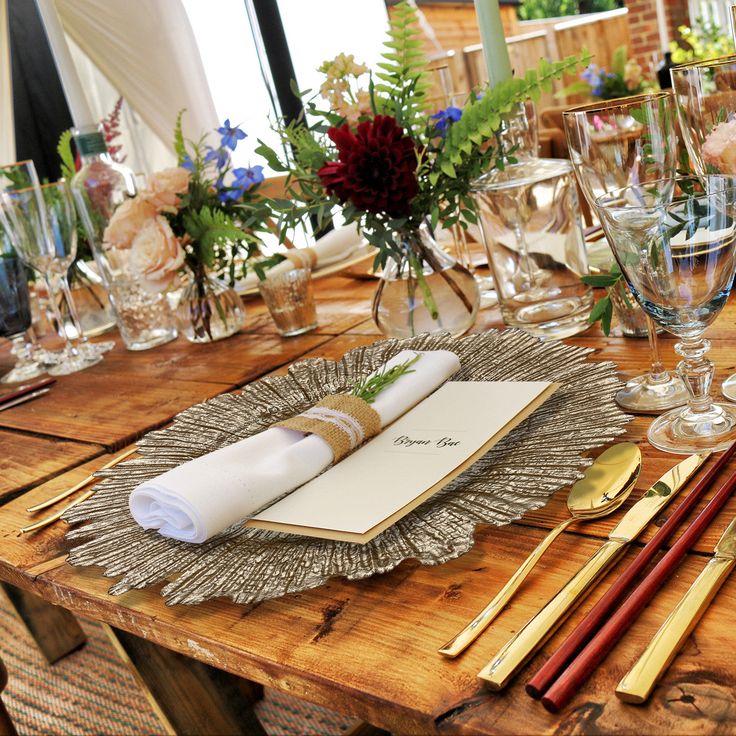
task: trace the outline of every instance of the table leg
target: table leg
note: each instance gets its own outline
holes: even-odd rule
[[[149,700],[170,734],[182,735],[207,733],[229,735],[267,736],[253,710],[253,705],[263,691],[259,686],[236,676],[159,646],[123,631],[104,626],[118,652],[129,666],[148,694]]]
[[[47,661],[52,664],[84,645],[87,638],[73,614],[63,608],[53,605],[34,595],[2,582],[1,587],[11,602],[16,612],[25,624]]]

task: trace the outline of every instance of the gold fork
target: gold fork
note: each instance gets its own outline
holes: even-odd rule
[[[96,489],[90,489],[84,493],[79,497],[52,515],[20,529],[20,533],[28,533],[52,524],[58,520],[67,511],[75,506],[91,497],[94,493]],[[99,479],[93,474],[91,474],[71,488],[64,491],[51,499],[40,503],[28,508],[27,511],[31,513],[48,507],[65,498],[83,488],[90,483]],[[99,470],[107,469],[116,465],[136,452],[138,448],[134,447],[124,452],[101,467]]]

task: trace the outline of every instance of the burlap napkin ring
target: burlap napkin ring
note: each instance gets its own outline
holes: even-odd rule
[[[313,248],[309,247],[308,248],[296,249],[291,249],[283,254],[287,260],[291,262],[296,269],[308,268],[312,271],[317,265],[317,256]]]
[[[331,395],[322,399],[313,407],[304,412],[289,419],[278,422],[272,425],[311,434],[316,434],[329,444],[333,451],[334,462],[338,462],[365,441],[378,434],[381,428],[380,416],[365,400],[351,395]]]

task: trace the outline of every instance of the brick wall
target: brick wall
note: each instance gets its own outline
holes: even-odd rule
[[[636,57],[638,61],[646,67],[651,64],[652,54],[660,52],[660,43],[655,0],[625,0],[625,4],[629,11],[629,25],[631,40],[630,54]],[[679,25],[689,25],[687,0],[663,0],[668,31],[669,40],[679,40],[677,29]]]
[[[626,0],[626,6],[629,11],[628,19],[629,23],[630,41],[629,56],[634,56],[645,69],[649,68],[652,62],[652,54],[660,52],[660,41],[655,0]]]

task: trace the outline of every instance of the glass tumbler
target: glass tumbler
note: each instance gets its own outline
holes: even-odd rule
[[[566,160],[530,159],[486,174],[474,182],[473,190],[481,228],[494,278],[504,321],[508,326],[520,328],[534,335],[556,338],[568,337],[586,330],[593,303],[592,289],[580,280],[589,271],[572,167]]]
[[[287,337],[300,335],[317,328],[317,317],[310,269],[302,268],[289,271],[266,279],[259,283],[259,290],[281,335]]]

